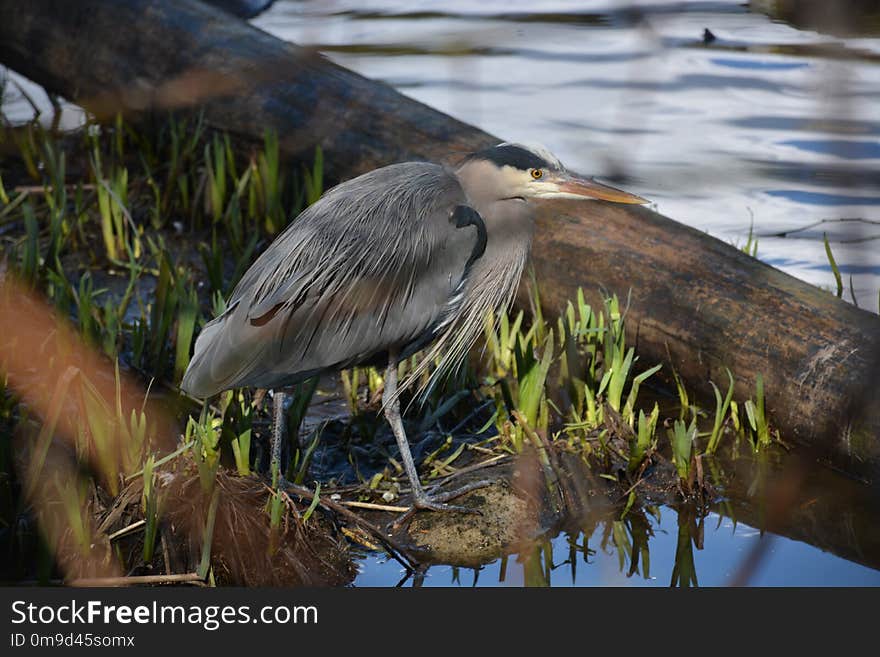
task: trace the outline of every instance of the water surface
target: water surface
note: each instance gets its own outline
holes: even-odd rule
[[[702,539],[691,534],[689,523],[699,528],[698,521],[689,518],[680,525],[677,510],[661,506],[656,518],[650,514],[647,541],[648,564],[641,555],[633,572],[631,529],[624,523],[620,541],[616,543],[611,520],[586,533],[565,532],[537,544],[533,551],[513,555],[478,568],[459,568],[443,564],[430,567],[423,578],[408,577],[398,562],[379,554],[366,555],[360,562],[360,572],[354,583],[358,586],[620,586],[728,586],[744,571],[748,559],[755,550],[760,550],[760,558],[743,583],[753,586],[880,586],[880,571],[847,560],[806,543],[767,533],[712,512],[702,520]]]
[[[827,234],[848,288],[850,275],[859,304],[877,312],[880,270],[880,38],[842,39],[796,28],[750,11],[743,2],[630,2],[558,0],[536,3],[495,0],[410,3],[402,0],[279,1],[253,23],[280,37],[319,48],[340,64],[389,83],[410,96],[504,138],[546,144],[572,169],[622,181],[633,191],[654,201],[659,211],[729,242],[745,243],[752,222],[760,237],[757,257],[804,280],[830,289],[834,284],[821,236]],[[716,39],[704,45],[703,34],[707,27]],[[817,222],[824,222],[807,231],[791,232]]]
[[[320,49],[338,63],[391,84],[405,94],[511,141],[543,142],[574,170],[609,178],[654,201],[658,211],[731,242],[744,245],[752,225],[759,236],[758,257],[799,278],[830,289],[835,284],[822,239],[827,235],[845,280],[862,306],[877,311],[880,267],[880,38],[840,39],[776,22],[738,2],[512,2],[499,0],[410,3],[402,0],[279,1],[253,23],[277,36]],[[364,554],[356,585],[520,586],[659,585],[880,585],[876,550],[860,560],[858,547],[845,553],[852,561],[798,539],[810,533],[796,525],[784,537],[760,530],[723,512],[723,504],[701,521],[667,506],[635,523],[610,515],[579,529],[544,537],[527,551],[471,570],[436,564],[422,577],[406,577],[398,563],[376,554]],[[825,479],[820,494],[834,496],[849,485]],[[876,499],[861,510],[855,525],[876,514]],[[646,547],[634,569],[631,546],[640,540]],[[851,512],[851,500],[840,498],[841,514]],[[706,28],[715,40],[703,43]]]
[[[400,0],[280,0],[253,23],[280,37],[318,48],[340,64],[391,84],[412,97],[509,140],[545,143],[575,170],[609,178],[654,201],[657,210],[729,242],[745,243],[751,224],[759,236],[758,257],[806,281],[830,288],[834,283],[822,240],[827,235],[845,278],[862,306],[877,311],[880,271],[880,38],[841,39],[781,24],[734,1],[694,2],[506,2],[498,0],[411,3]],[[843,494],[838,499],[845,558],[803,540],[810,527],[795,528],[783,535],[764,532],[719,506],[701,521],[687,511],[661,506],[636,522],[615,513],[542,538],[527,550],[474,570],[432,565],[422,578],[405,577],[398,563],[373,552],[362,555],[357,585],[662,585],[679,584],[722,585],[741,580],[750,558],[759,555],[744,581],[757,585],[880,585],[880,558],[879,541],[848,540],[846,513],[855,513],[853,527],[880,526],[876,499],[860,508]],[[7,88],[6,115],[29,117],[31,109],[26,99]],[[76,125],[83,117],[67,105],[62,125]],[[838,495],[837,484],[826,481],[815,498]],[[16,77],[40,103],[39,90]],[[807,506],[816,502],[807,495],[800,503]],[[704,29],[715,37],[704,44]]]

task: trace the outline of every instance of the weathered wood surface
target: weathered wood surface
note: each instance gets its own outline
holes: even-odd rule
[[[556,202],[541,209],[533,259],[547,312],[558,311],[581,285],[595,303],[599,288],[625,296],[632,290],[629,329],[644,363],[671,362],[692,391],[709,394],[709,378],[724,386],[726,366],[735,374],[739,399],[753,394],[757,373],[763,373],[769,413],[786,438],[813,449],[816,456],[861,477],[880,481],[880,405],[876,373],[880,366],[880,319],[747,256],[721,241],[646,209],[595,203]],[[201,106],[212,126],[259,139],[268,128],[278,132],[283,150],[290,156],[309,159],[318,143],[324,148],[328,179],[341,180],[384,164],[411,159],[453,161],[463,153],[497,141],[495,137],[401,95],[386,84],[374,82],[334,64],[314,52],[284,42],[196,0],[80,0],[31,0],[27,3],[0,1],[0,61],[43,85],[99,114],[159,107]]]
[[[558,309],[580,284],[598,304],[600,287],[624,296],[631,290],[628,330],[645,365],[661,360],[671,364],[688,384],[708,398],[711,379],[724,391],[727,384],[726,366],[735,374],[737,399],[754,397],[757,374],[762,374],[768,412],[785,439],[809,446],[818,458],[866,479],[880,480],[880,398],[877,393],[880,331],[880,319],[763,263],[714,238],[647,209],[605,205],[596,213],[565,201],[547,208],[540,218],[533,259],[545,306]]]

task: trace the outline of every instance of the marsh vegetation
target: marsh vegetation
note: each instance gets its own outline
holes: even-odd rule
[[[280,488],[277,473],[266,473],[269,420],[265,391],[234,389],[206,402],[185,397],[177,386],[201,326],[224,308],[224,300],[255,255],[323,190],[321,151],[305,166],[281,162],[276,135],[267,132],[261,144],[243,143],[209,129],[199,116],[161,116],[89,125],[76,132],[57,134],[35,123],[5,130],[0,206],[2,252],[3,366],[0,494],[7,579],[13,581],[134,577],[135,582],[338,584],[354,578],[351,549],[386,552],[414,573],[430,556],[405,533],[387,536],[383,526],[406,508],[407,486],[388,431],[378,413],[382,372],[359,368],[297,386],[287,416],[289,441],[284,474],[292,487]],[[605,539],[632,556],[627,567],[637,571],[646,517],[663,504],[681,506],[697,521],[726,499],[725,469],[739,453],[758,463],[785,443],[766,415],[761,377],[750,399],[734,399],[734,378],[714,383],[714,405],[697,403],[675,372],[641,360],[626,339],[626,300],[613,295],[594,308],[578,293],[554,321],[544,318],[538,285],[530,281],[528,306],[485,320],[485,345],[474,351],[464,367],[407,414],[424,481],[438,483],[492,471],[501,483],[526,462],[536,473],[527,489],[509,493],[530,501],[537,532],[598,504],[612,514]],[[672,583],[696,583],[683,562]],[[418,365],[418,354],[400,368]]]

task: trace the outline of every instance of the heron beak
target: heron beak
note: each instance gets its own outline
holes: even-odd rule
[[[647,199],[598,182],[590,178],[580,178],[564,174],[556,183],[560,193],[577,197],[589,198],[627,204],[643,204],[650,203]]]

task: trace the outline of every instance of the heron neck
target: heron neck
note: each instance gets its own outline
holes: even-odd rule
[[[503,242],[510,238],[518,243],[530,243],[534,228],[535,215],[531,203],[520,198],[510,198],[509,185],[500,174],[498,168],[486,161],[477,160],[467,162],[456,171],[456,176],[471,205],[481,216],[486,226],[488,242]]]
[[[507,280],[507,284],[515,287],[518,283],[519,276],[530,251],[535,224],[533,207],[526,201],[507,199],[474,205],[486,225],[487,240],[484,252],[474,265],[471,276]]]

